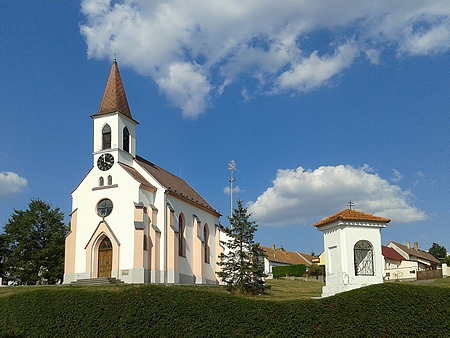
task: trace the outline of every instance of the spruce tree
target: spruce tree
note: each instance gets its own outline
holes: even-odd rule
[[[220,242],[226,247],[225,252],[219,255],[220,260],[217,264],[222,267],[221,271],[217,272],[218,277],[225,283],[228,291],[243,294],[256,294],[264,292],[264,253],[259,247],[259,243],[254,243],[254,235],[258,227],[257,222],[249,220],[251,214],[248,213],[247,208],[244,208],[241,200],[237,200],[237,208],[233,209],[232,218],[229,217],[230,227],[223,230],[227,236],[227,240]]]

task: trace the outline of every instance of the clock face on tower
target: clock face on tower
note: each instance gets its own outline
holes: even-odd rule
[[[105,171],[109,170],[113,165],[114,163],[114,159],[113,155],[109,153],[104,153],[106,154],[103,154],[98,158],[97,165],[100,170]]]

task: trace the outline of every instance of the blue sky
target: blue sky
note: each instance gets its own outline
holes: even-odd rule
[[[61,208],[68,222],[71,209],[71,193],[92,166],[93,135],[91,115],[97,112],[115,52],[133,117],[138,122],[137,147],[138,154],[186,180],[212,205],[224,215],[221,222],[226,225],[230,207],[228,163],[233,159],[237,165],[234,197],[244,201],[260,226],[255,238],[264,246],[282,246],[291,251],[322,252],[323,237],[311,224],[346,208],[350,199],[357,210],[393,219],[382,233],[382,242],[419,242],[419,248],[427,250],[435,241],[450,250],[449,226],[450,158],[449,148],[450,106],[450,7],[448,1],[420,2],[388,1],[305,2],[293,1],[120,1],[88,0],[83,1],[2,1],[0,5],[1,32],[0,37],[0,225],[5,225],[14,209],[26,209],[31,198],[39,198]]]

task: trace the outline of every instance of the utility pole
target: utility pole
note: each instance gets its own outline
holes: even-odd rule
[[[234,160],[230,160],[232,161],[228,164],[228,170],[230,170],[230,181],[229,179],[230,185],[230,218],[232,217],[233,203],[233,182],[237,181],[236,180],[234,177],[234,171],[236,171],[236,164]]]

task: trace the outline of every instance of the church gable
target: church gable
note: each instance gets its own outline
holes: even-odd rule
[[[206,209],[206,211],[214,213],[218,218],[221,214],[215,210],[208,202],[187,183],[182,179],[161,168],[139,156],[136,156],[136,162],[143,168],[171,194],[189,203],[193,204],[202,209]]]

